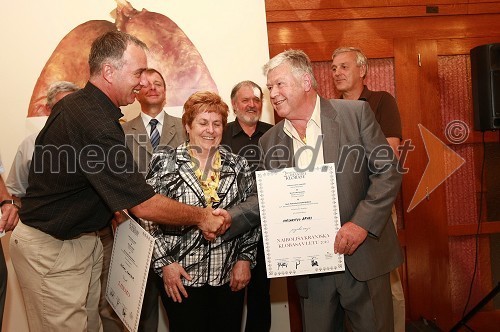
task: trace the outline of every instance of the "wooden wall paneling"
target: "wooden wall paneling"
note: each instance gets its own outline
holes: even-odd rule
[[[287,11],[272,11],[267,13],[267,22],[273,22],[308,21],[322,21],[346,19],[359,19],[382,18],[405,17],[412,17],[429,16],[426,12],[427,6],[406,6],[402,7],[381,7],[359,8],[335,9],[309,10]],[[444,7],[439,7],[439,13],[431,15],[435,16],[439,15],[462,14],[466,14],[468,7],[465,3],[457,6],[453,5]]]
[[[455,321],[459,321],[463,312],[468,299],[470,286],[474,275],[474,282],[468,307],[469,311],[492,287],[492,276],[490,262],[490,249],[489,236],[478,235],[482,233],[478,227],[479,207],[478,195],[481,191],[477,183],[480,178],[480,169],[478,173],[474,151],[477,144],[462,143],[458,144],[449,144],[448,139],[444,141],[467,162],[443,183],[446,190],[446,200],[448,235],[450,231],[450,226],[457,225],[470,225],[470,233],[463,236],[449,238],[449,270],[451,290],[452,313]],[[471,77],[470,60],[468,55],[455,55],[453,56],[439,56],[439,78],[441,102],[442,131],[446,131],[447,125],[457,120],[463,121],[467,125],[469,133],[473,128],[473,118],[471,88]],[[481,158],[479,164],[483,163]]]
[[[411,4],[403,6],[379,6],[361,7],[313,9],[285,10],[268,11],[267,22],[302,21],[313,21],[343,19],[385,18],[396,17],[427,17],[450,15],[465,15],[476,14],[499,13],[500,1],[488,1],[490,2],[477,3],[439,4]]]
[[[411,320],[423,317],[433,321],[439,326],[445,329],[451,327],[451,309],[448,278],[448,249],[445,201],[446,197],[442,188],[437,188],[430,196],[430,200],[424,200],[410,212],[405,214],[405,230],[408,284],[408,303]],[[405,136],[411,140],[416,149],[409,154],[406,164],[412,166],[403,179],[402,197],[404,206],[408,207],[422,175],[427,163],[427,156],[417,124],[421,124],[434,133],[440,124],[439,109],[437,58],[437,46],[435,42],[429,41],[418,41],[407,38],[394,40],[394,48],[396,83],[396,88]],[[430,296],[422,296],[422,289],[428,290]],[[418,56],[420,52],[422,67],[418,66]]]
[[[473,235],[477,233],[477,224],[465,224],[463,225],[452,225],[448,227],[448,232],[449,236],[458,236]],[[491,221],[482,223],[479,232],[480,235],[485,235],[497,233],[500,233],[500,221]]]
[[[476,46],[500,41],[500,1],[482,0],[437,0],[431,5],[438,6],[439,13],[422,15],[422,10],[429,2],[421,0],[387,0],[375,2],[366,0],[355,1],[297,0],[266,0],[270,57],[290,48],[303,49],[313,62],[330,61],[332,50],[343,45],[356,46],[362,48],[369,58],[395,58],[397,100],[401,113],[405,138],[410,138],[416,150],[411,152],[405,165],[410,165],[410,172],[404,177],[401,195],[403,205],[407,208],[428,161],[417,125],[419,122],[445,142],[438,97],[439,79],[437,72],[437,55],[469,55],[470,49]],[[447,207],[449,196],[442,185],[412,211],[403,213],[405,228],[401,234],[405,243],[408,280],[407,308],[411,319],[425,318],[433,321],[444,330],[449,329],[457,318],[457,310],[461,305],[451,290],[467,293],[462,285],[453,285],[450,276],[457,263],[450,261],[450,248],[457,250],[452,243],[458,238],[470,238],[475,232],[475,224],[463,225],[448,225]],[[479,332],[498,328],[499,310],[486,310],[479,313],[471,323]],[[480,246],[488,247],[486,234],[499,233],[499,220],[482,224]],[[481,149],[482,133],[473,130],[464,144],[474,144],[474,158],[477,163]],[[488,278],[488,262],[485,256],[480,256],[479,291],[484,291],[484,280]],[[485,142],[500,142],[498,131],[485,133]],[[416,56],[420,51],[423,67],[418,67]],[[479,175],[476,164],[475,187],[480,191],[477,180]],[[477,301],[478,294],[473,293],[472,300]],[[484,323],[489,319],[498,324]]]
[[[417,77],[418,70],[415,64],[416,58],[416,49],[415,40],[409,39],[394,40],[395,78],[396,89],[398,92],[398,102],[405,138],[411,140],[412,144],[416,146],[416,152],[409,153],[407,158],[404,163],[405,167],[412,166],[408,174],[404,175],[401,195],[403,202],[403,206],[408,206],[414,191],[418,184],[418,178],[412,174],[418,172],[422,174],[425,166],[416,154],[423,146],[422,142],[418,139],[419,135],[418,129],[408,124],[420,122],[418,91],[418,85],[415,79],[409,80],[406,77]],[[408,287],[406,302],[406,307],[409,314],[409,319],[419,319],[421,316],[420,311],[425,305],[419,296],[417,291],[418,287],[425,290],[425,279],[419,282],[419,276],[428,277],[417,269],[407,267]],[[405,229],[408,230],[408,224],[415,223],[419,221],[416,214],[407,214],[405,217]],[[412,256],[413,252],[406,251],[406,266],[409,261],[414,261]],[[417,280],[416,288],[409,287],[412,280]],[[407,231],[405,231],[405,238],[406,248],[409,244]],[[427,254],[421,251],[421,255],[424,256]],[[405,70],[398,70],[398,68],[405,68]]]
[[[322,9],[316,9],[276,11],[267,11],[267,22],[313,21],[344,20],[363,19],[395,18],[410,17],[428,17],[458,15],[495,13],[499,12],[500,3],[489,3],[473,4],[461,3],[463,4],[441,5],[413,5],[385,7],[377,7]]]
[[[290,332],[300,332],[303,330],[302,321],[300,299],[297,289],[295,285],[295,277],[287,277],[287,286],[288,300],[289,312]]]
[[[450,264],[452,279],[450,284],[451,288],[453,326],[461,320],[465,305],[468,300],[470,288],[475,267],[474,257],[476,253],[476,236],[459,236],[450,239]],[[478,256],[477,269],[475,272],[474,281],[469,302],[465,314],[469,313],[474,306],[481,301],[486,294],[488,294],[497,283],[492,284],[491,263],[489,257],[490,241],[488,236],[479,236],[477,239]],[[492,303],[489,302],[473,317],[466,324],[473,329],[468,331],[497,331],[500,323],[500,310],[495,310]],[[471,259],[463,264],[455,264],[456,256],[464,254],[471,256]]]
[[[363,38],[366,40],[379,39],[408,38],[430,39],[476,37],[485,36],[500,36],[500,31],[492,31],[491,27],[497,25],[500,14],[463,15],[459,16],[440,16],[428,17],[406,18],[367,19],[345,20],[315,21],[297,21],[278,23],[268,23],[269,44],[290,43],[303,43],[314,42],[318,43],[339,40],[339,34],[348,38]]]
[[[483,37],[452,38],[440,39],[436,42],[438,42],[438,55],[459,55],[461,54],[466,55],[470,55],[470,50],[475,47],[481,45],[500,42],[500,36],[485,36]]]
[[[393,56],[392,40],[404,38],[447,40],[477,38],[479,42],[500,39],[500,29],[492,29],[492,27],[498,26],[500,21],[500,13],[497,14],[466,15],[456,16],[441,16],[414,18],[362,19],[352,20],[311,21],[295,22],[268,23],[268,32],[270,55],[273,56],[285,49],[294,48],[304,49],[311,57],[311,61],[326,61],[330,60],[332,50],[341,45],[350,45],[362,47],[368,58],[380,58]],[[446,46],[453,49],[458,43],[449,42]],[[462,47],[461,54],[466,54]]]
[[[426,241],[431,254],[429,258],[430,268],[428,272],[430,277],[430,288],[432,296],[431,308],[435,317],[429,317],[435,320],[436,324],[446,330],[452,327],[450,288],[449,266],[448,219],[448,212],[446,208],[447,200],[445,186],[440,186],[430,194],[430,199],[421,203],[421,212],[424,212],[425,219],[421,220],[415,228],[407,230],[407,237],[412,235],[412,231],[424,231],[420,226],[424,222],[427,235]],[[420,111],[422,119],[422,124],[443,142],[447,141],[444,135],[444,131],[441,125],[441,118],[437,44],[436,40],[419,40],[417,44],[417,51],[420,56],[421,64],[418,82],[420,86]],[[433,148],[429,144],[426,149]]]
[[[422,5],[428,5],[430,1],[422,0],[385,0],[381,1],[365,0],[359,0],[355,1],[345,0],[332,1],[324,0],[266,0],[266,10],[269,11],[292,10],[297,11],[297,10],[318,9],[322,10],[334,8],[360,8],[405,6]],[[478,2],[497,2],[490,0],[484,0],[482,1],[474,0],[469,1],[465,0],[433,0],[432,5],[466,4]]]
[[[288,49],[301,49],[310,57],[311,61],[319,62],[320,61],[330,61],[333,50],[341,46],[350,46],[362,48],[364,53],[370,58],[389,58],[393,56],[393,44],[392,40],[386,39],[381,39],[371,40],[369,44],[365,38],[366,37],[359,36],[359,38],[344,38],[339,35],[339,39],[334,41],[315,43],[288,43],[270,44],[269,47],[270,57],[274,56]]]
[[[481,311],[476,314],[467,325],[474,331],[498,331],[498,326],[500,326],[500,309],[495,311]]]

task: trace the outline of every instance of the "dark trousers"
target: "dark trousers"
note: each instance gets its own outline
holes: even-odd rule
[[[185,287],[189,298],[183,298],[182,303],[176,303],[168,298],[164,289],[161,292],[162,300],[168,315],[169,321],[169,332],[236,332],[241,330],[241,326],[244,298],[244,290],[232,292],[228,283],[224,285],[216,287],[206,285],[201,287]]]
[[[271,324],[271,307],[269,290],[270,292],[270,279],[267,278],[264,249],[262,238],[259,242],[257,250],[257,264],[251,271],[251,279],[249,284],[247,287],[247,314],[245,332],[265,332],[270,330]]]
[[[140,319],[138,331],[141,332],[157,331],[158,327],[159,317],[159,302],[158,304],[161,289],[163,289],[163,283],[161,277],[158,276],[152,268],[151,268],[148,275],[148,278],[145,290]]]
[[[3,248],[0,242],[0,332],[2,328],[3,316],[5,301],[7,289],[7,277],[8,271],[6,266],[5,259],[3,251]]]
[[[346,266],[345,272],[334,272],[309,276],[308,283],[308,298],[301,297],[303,332],[320,332],[345,331],[344,317],[347,315],[352,331],[359,332],[394,332],[394,323],[389,273],[380,276],[363,282],[355,279]]]

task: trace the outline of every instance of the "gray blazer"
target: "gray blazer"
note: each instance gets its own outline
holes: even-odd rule
[[[391,208],[400,187],[402,176],[397,170],[397,162],[368,104],[363,101],[329,100],[320,98],[321,122],[323,136],[323,151],[325,163],[335,163],[337,170],[337,185],[341,223],[351,221],[367,230],[369,235],[353,254],[345,257],[345,263],[354,277],[362,282],[389,272],[401,264],[403,259],[401,250],[394,226],[390,220]],[[259,142],[262,152],[259,169],[268,169],[290,167],[294,166],[293,147],[292,139],[283,131],[284,121],[281,121],[262,136]],[[229,211],[234,221],[226,237],[231,237],[247,228],[255,225],[259,213],[257,197],[254,196]],[[300,296],[307,297],[307,286],[308,276],[301,276],[296,279]],[[376,160],[375,153],[380,147],[389,152],[389,157],[384,160]],[[356,158],[356,152],[348,153],[347,149],[356,146],[362,151],[362,158]],[[282,149],[284,154],[276,153],[276,149]]]
[[[127,146],[131,151],[140,172],[146,177],[150,161],[153,153],[153,149],[147,132],[140,114],[136,118],[124,123],[122,126],[126,136],[126,142]],[[181,119],[167,114],[165,112],[164,122],[162,127],[162,131],[160,135],[160,142],[157,149],[163,148],[167,146],[174,149],[185,142],[185,132]]]

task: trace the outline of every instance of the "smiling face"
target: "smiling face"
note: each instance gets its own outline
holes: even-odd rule
[[[131,104],[135,101],[136,95],[141,89],[143,87],[148,85],[145,75],[142,75],[143,71],[147,68],[147,60],[145,52],[142,48],[130,42],[124,53],[121,61],[123,66],[117,68],[114,64],[109,64],[108,69],[110,72],[113,88],[113,99],[117,106],[123,106]]]
[[[353,90],[358,89],[363,86],[363,78],[366,73],[366,65],[358,66],[356,60],[356,52],[344,52],[336,55],[332,62],[332,72],[336,88],[340,93],[349,92]]]
[[[194,118],[191,124],[186,124],[185,127],[187,134],[188,132],[190,146],[201,148],[203,153],[209,152],[212,149],[218,147],[222,139],[223,127],[224,125],[221,113],[204,111],[197,114]]]
[[[270,93],[271,104],[280,117],[289,119],[290,120],[301,117],[301,113],[304,102],[307,98],[307,92],[310,88],[310,81],[308,81],[305,73],[301,75],[299,74],[293,75],[290,64],[284,62],[268,72],[267,79],[267,87]]]
[[[149,84],[145,87],[142,87],[136,97],[141,106],[148,108],[155,107],[162,108],[165,102],[166,96],[166,91],[165,84],[162,78],[158,73],[154,72],[146,72],[143,74],[145,78]]]
[[[237,92],[232,102],[233,109],[238,121],[245,123],[247,125],[252,126],[256,124],[259,120],[262,112],[262,105],[261,94],[259,89],[248,85],[243,85]]]

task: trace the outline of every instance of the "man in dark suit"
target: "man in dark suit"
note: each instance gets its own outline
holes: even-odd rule
[[[133,155],[140,172],[146,177],[150,160],[155,148],[160,147],[166,147],[175,148],[185,141],[185,136],[181,119],[168,114],[163,110],[166,100],[166,85],[163,77],[156,69],[148,68],[144,73],[149,84],[147,87],[143,87],[138,93],[136,98],[141,106],[141,112],[137,117],[122,125],[126,136],[127,145]],[[151,269],[149,275],[144,297],[139,326],[138,331],[156,331],[158,327],[159,313],[158,298],[160,294],[160,287],[163,287],[163,283],[160,277]],[[158,138],[155,134],[155,128],[157,130]]]
[[[277,55],[264,66],[271,102],[278,115],[284,119],[262,136],[259,142],[262,152],[260,169],[275,169],[295,166],[303,170],[312,164],[332,163],[336,164],[340,216],[342,225],[335,238],[334,252],[345,255],[346,271],[302,276],[297,278],[297,287],[301,300],[304,331],[342,331],[344,327],[343,318],[346,314],[350,321],[353,331],[393,331],[393,314],[389,275],[390,271],[402,263],[402,256],[395,230],[390,221],[391,207],[399,189],[402,175],[397,172],[397,161],[367,103],[363,101],[326,100],[318,96],[310,60],[303,51],[289,50]],[[233,224],[224,237],[231,237],[247,228],[255,225],[259,211],[257,200],[254,196],[224,214],[226,219],[241,217],[242,213],[247,213],[238,223]],[[256,218],[249,216],[248,211],[253,211]],[[303,151],[315,151],[310,154]]]

